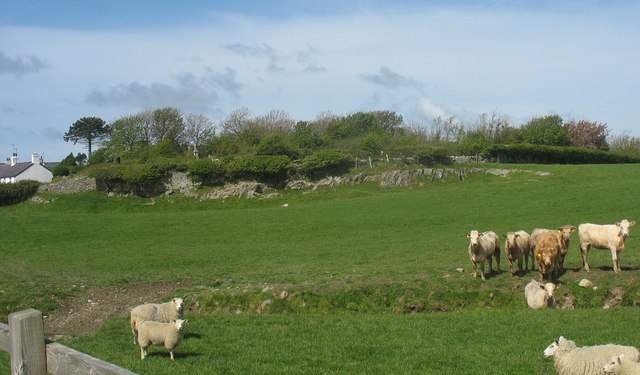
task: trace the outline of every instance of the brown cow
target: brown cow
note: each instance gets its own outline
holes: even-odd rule
[[[550,276],[550,281],[552,281],[554,277],[557,277],[559,269],[559,262],[560,248],[561,246],[559,238],[555,233],[543,232],[537,236],[537,240],[535,246],[535,257],[540,275],[540,281],[544,281],[545,277]]]
[[[571,234],[576,230],[576,227],[571,225],[564,225],[557,228],[557,230],[549,229],[543,229],[537,228],[533,230],[531,236],[534,246],[537,241],[540,234],[544,232],[555,233],[560,243],[559,266],[560,272],[564,272],[564,262],[569,249],[570,241]]]
[[[504,234],[505,242],[505,253],[510,265],[510,272],[513,276],[513,262],[517,260],[518,264],[519,274],[524,276],[523,269],[523,257],[524,259],[525,272],[529,270],[529,257],[533,247],[533,243],[529,234],[525,230],[520,230],[515,232],[508,232]],[[533,256],[532,258],[532,270],[533,268]]]

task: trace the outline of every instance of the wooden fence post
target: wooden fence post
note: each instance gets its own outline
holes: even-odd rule
[[[43,321],[41,312],[34,309],[28,309],[22,311],[10,314],[8,318],[8,322],[10,333],[10,341],[11,349],[10,353],[11,375],[46,375],[46,358]]]

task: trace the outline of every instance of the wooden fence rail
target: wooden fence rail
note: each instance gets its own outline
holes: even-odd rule
[[[8,325],[0,323],[0,350],[7,352],[11,355],[11,375],[44,375],[48,373],[55,375],[71,374],[84,375],[136,375],[135,373],[112,364],[95,358],[62,345],[45,339],[43,329],[42,313],[37,310],[30,309],[10,314]]]

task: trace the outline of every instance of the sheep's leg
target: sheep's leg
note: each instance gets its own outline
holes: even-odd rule
[[[145,347],[141,347],[141,360],[144,360],[147,354],[147,351]]]
[[[500,272],[500,246],[498,245],[495,250],[494,255],[496,262],[497,267],[497,271]]]
[[[586,243],[584,244],[580,244],[581,251],[583,263],[583,266],[586,272],[590,272],[590,269],[588,263],[588,251],[589,253],[590,244]]]
[[[172,350],[170,350],[170,358],[173,362],[174,358],[174,351]]]

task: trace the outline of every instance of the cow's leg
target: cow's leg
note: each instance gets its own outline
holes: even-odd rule
[[[473,272],[472,277],[475,278],[477,277],[477,263],[474,261],[472,261],[473,268]]]
[[[591,245],[587,243],[583,244],[581,243],[580,245],[583,263],[583,266],[586,272],[590,272],[590,269],[588,263],[588,254],[590,246]]]
[[[493,273],[493,255],[488,257],[489,267],[489,272],[490,274]]]
[[[485,280],[485,276],[484,272],[485,268],[485,259],[482,259],[481,263],[480,261],[480,267],[481,279],[484,280]]]
[[[620,250],[614,247],[610,249],[612,254],[613,268],[615,273],[619,273],[621,271],[619,265],[619,260]]]
[[[521,256],[518,260],[518,263],[519,275],[522,276],[524,275],[523,270],[523,260]]]

